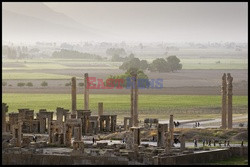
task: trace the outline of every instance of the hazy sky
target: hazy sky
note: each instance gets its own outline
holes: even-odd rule
[[[123,37],[124,40],[129,40],[134,39],[146,41],[188,41],[230,41],[247,42],[248,30],[248,18],[247,14],[248,12],[247,3],[230,3],[226,2],[222,3],[183,3],[171,2],[149,3],[133,3],[129,2],[109,3],[86,3],[70,3],[64,2],[66,3],[43,3],[56,11],[64,14],[83,24],[100,29],[108,31]]]
[[[48,2],[44,3],[38,2],[23,2],[13,3],[3,3],[3,20],[2,24],[4,40],[35,41],[39,40],[44,41],[71,41],[94,40],[106,41],[153,42],[209,42],[247,42],[248,32],[248,7],[246,2],[242,2],[238,3],[234,2],[229,3],[227,2],[214,3],[194,2],[181,3],[175,2],[160,2],[156,3],[140,2],[107,2],[103,3],[97,2]]]

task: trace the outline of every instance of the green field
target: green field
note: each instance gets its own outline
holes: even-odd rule
[[[247,59],[223,59],[217,58],[219,59],[211,58],[204,58],[200,59],[181,59],[181,63],[183,64],[183,69],[248,69],[248,63]],[[216,62],[220,62],[221,63],[216,63]]]
[[[162,118],[162,116],[166,117],[171,113],[178,114],[180,119],[184,119],[193,118],[195,114],[197,118],[202,118],[202,114],[210,115],[213,114],[212,118],[219,112],[212,112],[220,110],[221,104],[221,96],[217,96],[213,95],[209,96],[187,95],[139,95],[139,112],[141,118],[148,117]],[[9,93],[2,95],[3,102],[8,104],[10,112],[17,112],[17,108],[27,108],[32,109],[36,112],[40,109],[46,108],[49,111],[55,111],[57,107],[62,107],[66,109],[71,109],[71,94],[13,94]],[[97,113],[98,102],[104,102],[104,113],[115,114],[119,114],[119,116],[129,115],[130,111],[130,95],[116,95],[112,94],[108,95],[104,95],[92,94],[90,97],[90,108],[94,115],[98,114]],[[233,104],[234,108],[243,108],[246,114],[247,112],[247,96],[233,96]],[[77,95],[77,109],[83,109],[83,95]]]
[[[14,67],[16,66],[10,67],[4,67],[1,69],[6,70],[11,70],[18,69],[23,70],[46,69],[119,69],[119,66],[123,63],[121,62],[99,61],[97,61],[80,59],[36,59],[12,60],[8,60],[8,59],[3,61],[3,65],[5,63],[13,63],[17,65],[23,65],[20,67]],[[230,58],[180,58],[181,62],[183,65],[183,69],[247,69],[248,67],[247,59],[241,58],[234,58],[236,59]],[[147,58],[148,62],[152,62],[154,58]]]
[[[18,73],[14,72],[16,73],[2,73],[2,79],[70,79],[71,77],[72,76],[64,75],[51,74],[43,73]]]
[[[99,61],[88,60],[82,59],[30,59],[14,60],[10,60],[8,59],[3,61],[3,64],[8,66],[8,67],[5,66],[1,69],[6,70],[27,70],[27,71],[39,69],[39,70],[44,69],[52,69],[50,70],[57,69],[118,69],[119,67],[122,63],[120,62]],[[7,65],[11,63],[12,65],[9,66]]]

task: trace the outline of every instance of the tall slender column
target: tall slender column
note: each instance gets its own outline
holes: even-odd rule
[[[133,124],[134,114],[133,112],[134,108],[134,103],[133,105],[134,101],[134,92],[133,94],[134,90],[134,78],[132,75],[131,80],[131,125],[135,125]]]
[[[134,121],[133,119],[134,126],[138,127],[139,126],[138,113],[138,83],[137,74],[135,74],[135,82],[134,80],[135,85],[134,98],[134,111],[133,109]]]
[[[84,108],[85,110],[89,110],[89,93],[88,82],[89,84],[88,79],[88,73],[85,73],[84,77],[85,75],[84,82]]]
[[[173,135],[174,129],[173,116],[174,115],[170,115],[169,125],[170,137],[170,143],[172,147],[174,136]]]
[[[228,129],[232,129],[232,94],[233,96],[232,89],[233,85],[232,87],[233,76],[232,78],[229,72],[227,75],[227,86],[228,102],[227,106],[228,116]]]
[[[227,103],[227,86],[226,79],[226,75],[224,72],[222,79],[222,85],[221,89],[222,95],[222,117],[221,122],[222,126],[221,127],[222,129],[226,129],[227,127],[227,118],[226,120],[227,114],[227,105],[226,107]]]
[[[76,99],[77,101],[76,96],[76,77],[72,77],[72,93],[71,91],[72,99],[72,114],[75,115],[76,115]]]

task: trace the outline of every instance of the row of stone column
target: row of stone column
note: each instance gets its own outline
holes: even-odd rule
[[[72,86],[71,92],[72,100],[72,113],[73,117],[75,117],[77,108],[77,104],[76,91],[76,77],[72,77],[71,82],[72,82],[71,86]],[[85,73],[84,76],[84,110],[89,110],[89,90],[88,86],[89,82],[88,77],[88,73]]]
[[[222,77],[222,85],[221,89],[222,95],[222,118],[221,122],[222,122],[221,128],[224,129],[229,128],[227,129],[232,129],[232,94],[233,96],[232,89],[232,85],[233,77],[231,77],[230,73],[227,73],[227,77],[225,73],[224,73]]]

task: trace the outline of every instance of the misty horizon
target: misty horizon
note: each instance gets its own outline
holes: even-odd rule
[[[221,3],[175,3],[171,2],[151,3],[133,3],[129,2],[109,3],[84,2],[79,3],[63,2],[57,3],[53,2],[39,3],[41,2],[9,3],[5,2],[2,7],[3,11],[3,41],[8,42],[15,42],[32,43],[40,41],[45,42],[82,42],[86,41],[103,42],[141,42],[146,43],[157,42],[178,43],[193,42],[197,43],[212,42],[230,42],[247,43],[248,39],[248,14],[247,3]]]

